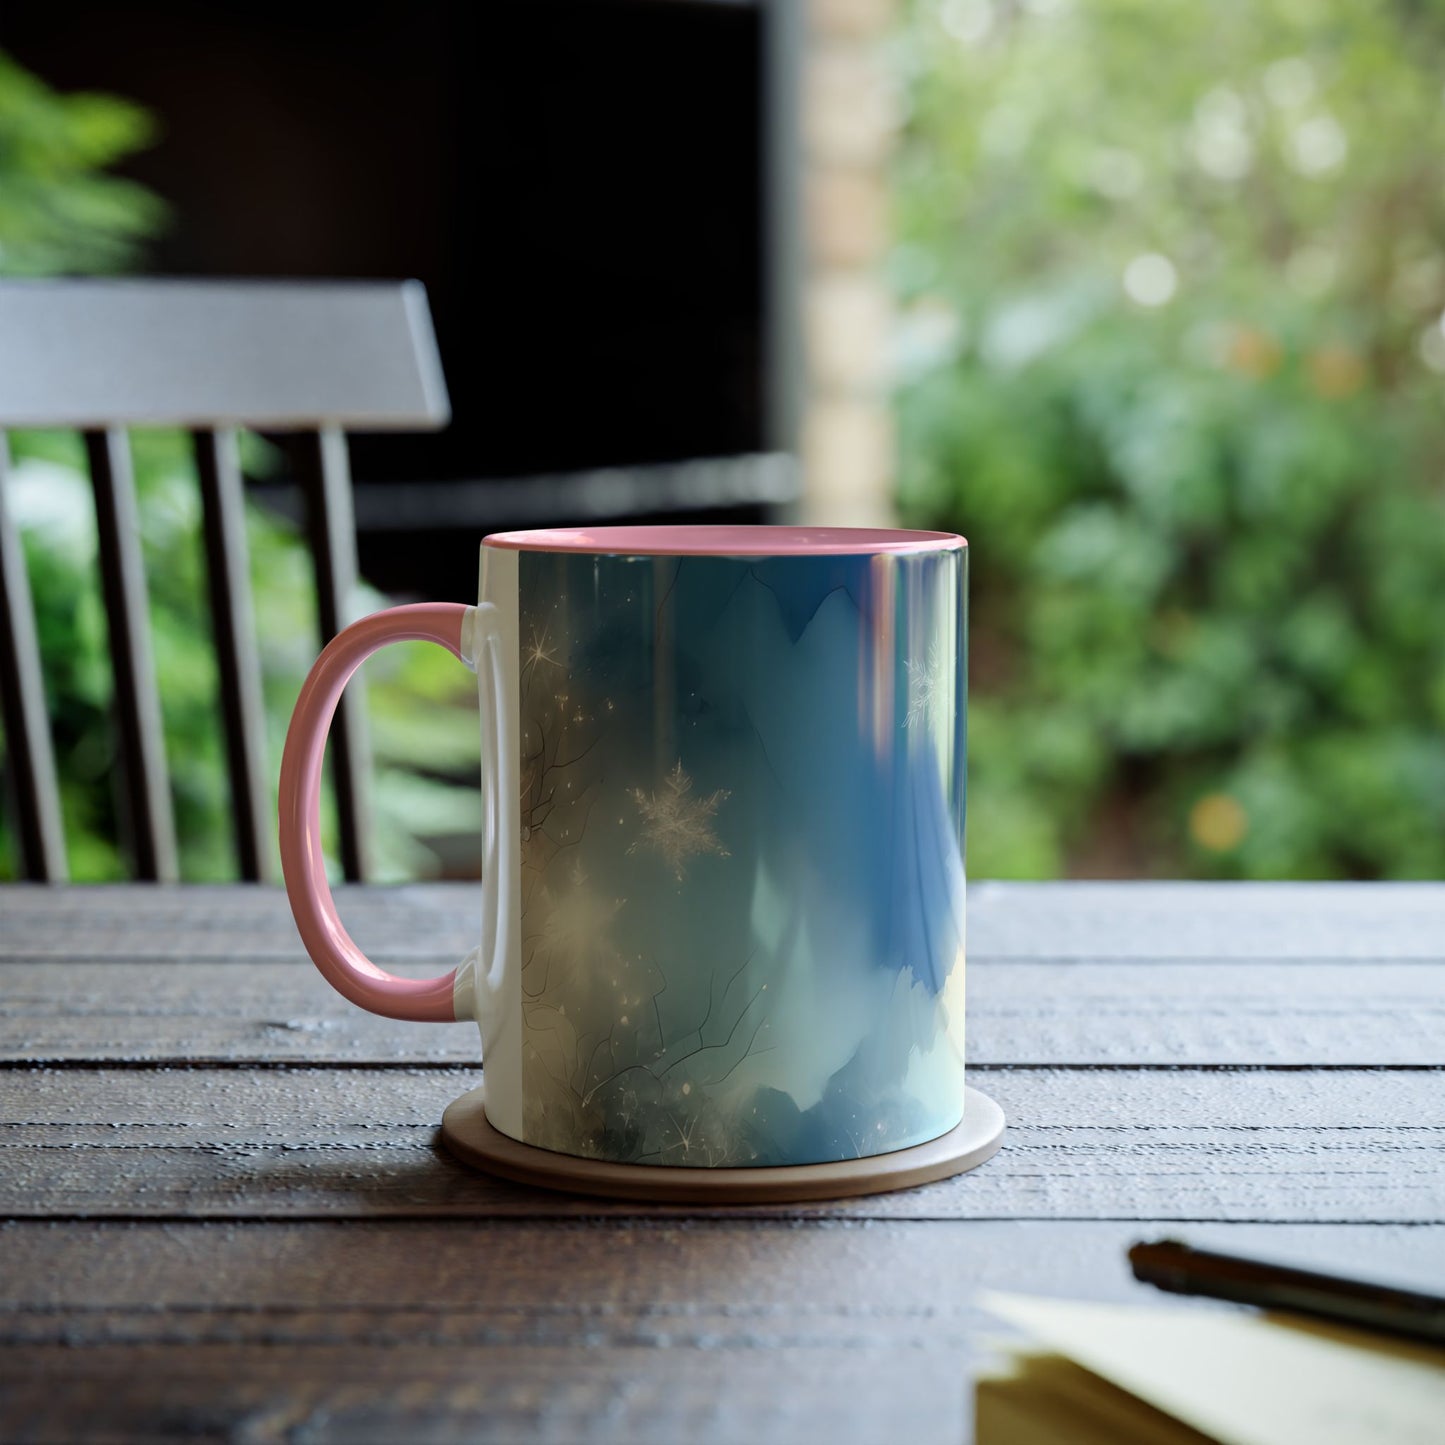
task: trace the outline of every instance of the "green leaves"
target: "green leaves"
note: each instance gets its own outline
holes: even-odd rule
[[[913,350],[899,389],[902,507],[909,520],[963,531],[973,544],[976,724],[971,728],[970,866],[980,876],[1114,869],[1122,856],[1151,871],[1256,876],[1412,876],[1445,874],[1445,368],[1444,9],[1318,5],[1078,0],[1068,6],[939,5],[918,0],[897,47],[909,118],[898,173],[900,307],[905,318],[957,317],[950,346]]]
[[[102,173],[104,169],[155,142],[156,123],[143,109],[115,97],[90,94],[60,95],[0,53],[0,274],[36,275],[121,269],[136,258],[144,241],[165,221],[166,207],[153,193],[130,181]]]

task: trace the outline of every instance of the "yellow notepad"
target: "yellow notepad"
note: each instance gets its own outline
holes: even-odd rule
[[[989,1293],[980,1302],[991,1312],[1022,1329],[1050,1353],[1016,1353],[1009,1367],[978,1381],[976,1434],[979,1445],[1129,1444],[1197,1445],[1206,1440],[1228,1445],[1440,1445],[1445,1439],[1445,1351],[1334,1326],[1239,1311],[1096,1304]]]

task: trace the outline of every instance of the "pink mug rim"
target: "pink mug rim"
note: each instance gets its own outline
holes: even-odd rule
[[[493,533],[483,539],[484,546],[517,551],[563,552],[625,556],[688,556],[739,557],[869,555],[948,551],[967,547],[966,539],[954,533],[910,529],[712,524],[611,526],[531,529]]]

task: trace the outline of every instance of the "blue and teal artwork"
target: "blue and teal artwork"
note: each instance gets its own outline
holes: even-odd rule
[[[863,556],[601,556],[563,551],[520,555],[523,1083],[525,1142],[574,1155],[675,1166],[765,1166],[840,1160],[894,1151],[947,1133],[961,1118],[964,1078],[965,550]]]

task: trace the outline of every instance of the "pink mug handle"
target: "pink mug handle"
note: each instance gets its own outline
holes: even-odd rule
[[[425,981],[392,976],[369,960],[354,943],[338,917],[327,878],[320,838],[320,786],[326,734],[346,683],[366,658],[388,643],[412,639],[438,643],[463,661],[463,627],[471,608],[459,604],[425,603],[385,609],[346,627],[321,651],[300,692],[285,742],[279,786],[279,837],[283,874],[292,911],[306,949],[325,978],[346,998],[371,1012],[396,1019],[435,1022],[455,1022],[454,991],[456,970]]]

